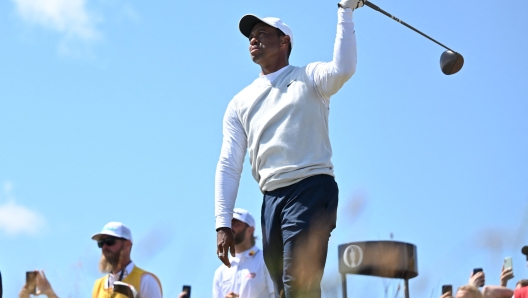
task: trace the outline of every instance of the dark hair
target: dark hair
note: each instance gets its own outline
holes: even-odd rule
[[[528,286],[528,280],[526,279],[522,279],[518,281],[517,284],[517,285],[521,285],[521,287],[523,287]]]
[[[277,28],[276,28],[278,36],[281,37],[286,36],[286,34],[281,30]],[[289,57],[292,49],[291,40],[290,41],[288,49],[288,59]]]

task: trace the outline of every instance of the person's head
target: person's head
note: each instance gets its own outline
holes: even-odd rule
[[[249,248],[255,245],[255,239],[254,235],[255,225],[255,221],[253,217],[246,209],[236,208],[233,210],[232,229],[235,239],[235,245],[240,245],[246,248]]]
[[[466,285],[458,288],[455,298],[483,298],[483,296],[479,289],[474,286],[470,285]]]
[[[254,15],[246,15],[240,20],[239,27],[242,34],[248,38],[250,44],[249,49],[252,60],[256,63],[262,66],[273,64],[288,63],[289,56],[291,52],[293,43],[293,33],[289,26],[279,19],[274,17],[260,18]]]
[[[528,279],[522,279],[518,281],[516,285],[515,289],[517,289],[528,286]]]
[[[100,232],[92,236],[92,239],[96,241],[98,246],[101,250],[102,254],[99,266],[102,272],[110,272],[127,264],[130,260],[130,256],[132,245],[132,236],[129,228],[119,222],[111,222],[106,224]]]

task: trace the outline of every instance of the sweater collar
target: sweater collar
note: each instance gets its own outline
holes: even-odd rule
[[[284,71],[290,67],[290,65],[288,65],[280,69],[275,72],[265,75],[262,73],[259,74],[259,78],[267,81],[271,83],[277,79]]]

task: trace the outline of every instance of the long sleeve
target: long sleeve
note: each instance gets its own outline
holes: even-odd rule
[[[243,163],[247,148],[247,139],[246,134],[240,121],[235,106],[235,102],[231,101],[226,110],[223,121],[223,141],[219,160],[217,166],[215,178],[215,210],[216,228],[225,227],[231,227],[232,215],[238,190],[240,178],[243,167]]]
[[[357,61],[357,49],[353,18],[353,10],[349,8],[346,9],[338,8],[338,20],[336,37],[334,45],[333,61],[324,63],[318,62],[307,65],[307,73],[313,80],[315,87],[324,98],[328,99],[339,90],[348,79],[355,73]]]

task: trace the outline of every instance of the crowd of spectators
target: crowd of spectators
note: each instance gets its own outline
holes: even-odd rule
[[[481,269],[475,269],[471,272],[468,282],[453,292],[451,285],[443,285],[440,298],[528,298],[528,279],[519,279],[512,288],[508,287],[508,283],[515,277],[511,265],[511,257],[509,262],[505,262],[500,277],[499,283],[487,285],[485,272]],[[226,281],[218,275],[221,269],[224,276],[240,275],[235,267],[232,272],[221,266],[216,272],[213,284],[213,297],[231,297],[248,298],[273,297],[273,291],[263,290],[268,289],[269,277],[265,279],[253,279],[252,283],[245,284],[235,283],[227,288],[226,283],[237,279],[229,277]],[[254,220],[247,210],[239,209],[240,215],[232,220],[240,223],[241,229],[240,234],[245,237],[240,237],[238,254],[239,262],[243,260],[243,253],[247,252],[250,260],[256,255],[259,249],[255,246],[253,232]],[[58,297],[47,278],[44,271],[29,271],[26,276],[31,276],[21,290],[18,298],[29,298],[33,295],[54,298]],[[121,293],[114,297],[141,298],[152,298],[150,292],[143,291],[145,283],[136,282],[135,286],[121,282],[129,280],[121,274],[119,281],[114,281],[114,292]],[[130,231],[120,223],[110,223],[104,227],[102,232],[95,235],[93,239],[98,241],[98,245],[102,250],[102,256],[105,257],[105,249],[108,244],[112,249],[115,244],[107,240],[110,234],[115,234],[115,229],[107,232],[107,226],[113,226],[117,224],[126,231],[131,240]],[[131,291],[116,292],[115,288],[118,283],[131,287]],[[189,298],[189,288],[179,294],[178,298]],[[521,252],[528,258],[528,246],[524,246]],[[108,273],[103,279],[109,278],[114,275],[109,271],[102,271]],[[101,293],[96,285],[93,293]],[[0,276],[0,298],[1,294],[1,274]],[[129,259],[125,258],[129,264],[133,264]],[[116,254],[123,255],[122,250],[120,254],[116,249]],[[134,269],[130,269],[131,276]],[[223,291],[223,287],[230,291]],[[128,272],[122,267],[123,272]],[[262,275],[260,270],[257,274]],[[262,283],[261,286],[255,283]]]
[[[503,268],[500,279],[500,283],[497,285],[485,285],[485,273],[481,271],[482,272],[471,273],[467,285],[460,286],[455,293],[449,291],[441,295],[440,298],[524,298],[528,298],[528,279],[522,279],[517,281],[513,289],[508,288],[508,281],[514,278],[512,268]],[[52,288],[51,284],[47,279],[44,271],[36,271],[36,285],[37,289],[34,295],[42,295],[49,298],[54,298],[58,297]],[[30,298],[30,291],[26,283],[19,293],[19,298]],[[186,293],[180,293],[179,298],[184,298]]]
[[[513,289],[508,287],[508,281],[514,278],[513,270],[511,266],[506,267],[504,265],[500,276],[500,281],[498,285],[486,285],[485,274],[482,270],[474,270],[470,275],[469,280],[467,285],[464,285],[458,288],[456,292],[448,291],[444,291],[440,297],[441,298],[528,298],[528,279],[522,279],[517,281]],[[528,245],[522,248],[522,253],[528,258]]]

